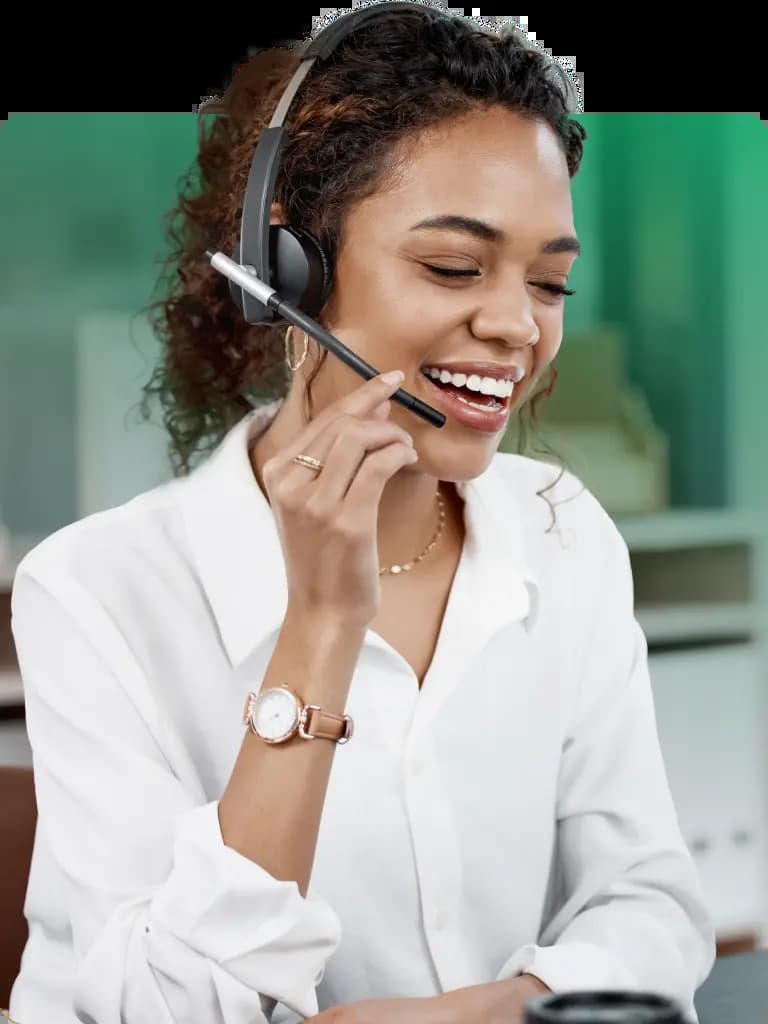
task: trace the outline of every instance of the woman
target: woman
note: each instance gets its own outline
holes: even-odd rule
[[[237,75],[199,152],[195,195],[182,197],[172,280],[154,321],[166,353],[147,391],[163,399],[177,479],[52,534],[20,563],[13,591],[13,628],[24,683],[40,813],[26,909],[31,932],[9,1011],[22,1024],[285,1020],[441,1022],[521,1021],[525,1002],[541,992],[601,988],[649,989],[679,998],[695,1021],[692,996],[714,962],[714,934],[672,804],[656,734],[644,636],[635,619],[629,553],[610,517],[572,474],[497,447],[511,420],[552,389],[569,273],[578,254],[569,192],[586,133],[567,116],[568,98],[549,61],[510,30],[491,36],[465,20],[429,10],[384,12],[313,69],[292,105],[271,222],[303,225],[321,240],[335,267],[333,289],[319,319],[373,366],[404,373],[404,387],[447,414],[440,431],[388,401],[398,381],[360,378],[302,334],[245,324],[229,299],[227,284],[202,258],[206,246],[232,251],[252,150],[298,60],[288,50],[263,53]],[[191,472],[188,459],[206,438],[216,450]],[[291,715],[306,704],[324,710],[310,713],[299,732]],[[535,391],[549,368],[549,389]]]

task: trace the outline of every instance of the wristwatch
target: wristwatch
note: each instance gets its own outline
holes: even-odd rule
[[[350,716],[331,713],[316,705],[305,705],[301,699],[285,685],[263,690],[259,693],[250,692],[247,696],[241,724],[250,726],[252,732],[269,744],[285,743],[297,735],[304,739],[325,738],[340,744],[348,742],[353,733],[353,722]]]

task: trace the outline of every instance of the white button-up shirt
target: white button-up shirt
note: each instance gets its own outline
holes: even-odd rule
[[[626,542],[595,497],[569,472],[543,498],[535,493],[556,478],[560,468],[511,453],[496,453],[482,476],[457,486],[465,503],[466,537],[432,662],[421,690],[411,666],[371,628],[364,638],[345,709],[354,719],[354,738],[335,752],[307,897],[223,843],[216,809],[241,747],[244,696],[260,688],[287,606],[284,559],[272,512],[252,473],[247,446],[277,411],[279,400],[243,418],[195,471],[52,533],[21,561],[13,583],[12,626],[24,686],[39,817],[25,910],[31,932],[10,1002],[10,1016],[24,1024],[181,1024],[245,1024],[302,1020],[328,1007],[366,999],[427,996],[531,972],[556,991],[601,988],[645,989],[676,996],[694,1022],[693,995],[715,960],[714,934],[693,863],[681,837],[657,740],[645,638],[633,614],[633,583]]]

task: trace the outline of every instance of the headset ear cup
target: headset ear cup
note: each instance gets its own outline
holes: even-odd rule
[[[275,289],[286,299],[299,307],[310,316],[315,317],[323,308],[331,291],[333,274],[327,257],[318,240],[308,231],[287,225],[270,225],[269,249],[270,257],[270,269],[269,280],[265,282]],[[245,314],[241,287],[229,279],[229,293],[234,304],[241,314]],[[236,243],[231,255],[232,261],[240,263],[240,246]]]
[[[311,251],[317,262],[316,276],[318,280],[317,292],[311,296],[313,309],[306,310],[309,315],[314,317],[318,315],[325,305],[332,289],[333,281],[333,269],[325,251],[317,238],[311,233],[302,229],[298,229],[306,250]]]
[[[270,256],[271,284],[283,297],[298,306],[310,316],[315,317],[322,309],[330,293],[332,282],[332,272],[326,254],[316,237],[306,230],[288,225],[271,225],[270,230]]]

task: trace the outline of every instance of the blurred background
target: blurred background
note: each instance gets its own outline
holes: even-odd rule
[[[635,582],[636,614],[646,633],[661,744],[684,835],[698,864],[722,953],[768,946],[768,458],[766,287],[768,283],[768,132],[757,116],[745,114],[577,114],[589,133],[582,167],[573,182],[575,225],[585,251],[574,267],[554,395],[541,405],[541,435],[529,438],[528,456],[556,462],[541,441],[558,453],[611,514],[629,545]],[[24,726],[24,699],[9,626],[11,589],[17,561],[41,538],[75,520],[122,502],[171,477],[160,413],[141,425],[134,410],[157,357],[157,343],[139,312],[152,296],[159,258],[164,252],[163,219],[197,148],[195,114],[16,114],[0,131],[0,208],[5,242],[0,251],[0,764],[32,764]],[[516,452],[518,435],[513,421],[500,448]]]

